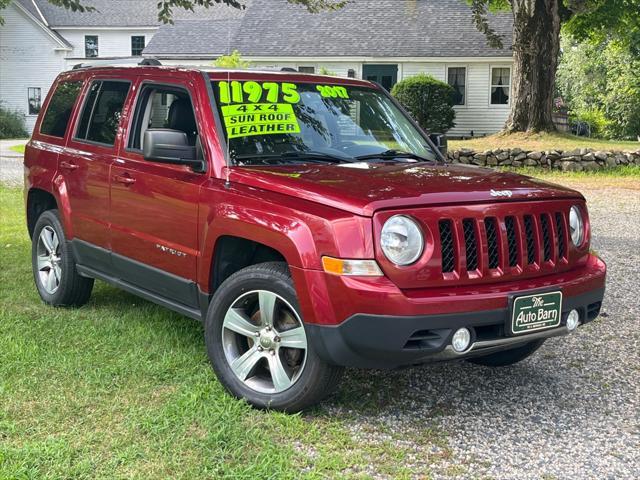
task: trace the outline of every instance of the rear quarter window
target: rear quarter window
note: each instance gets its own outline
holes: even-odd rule
[[[56,89],[52,96],[42,121],[40,129],[41,134],[47,135],[55,137],[64,138],[69,122],[73,108],[81,90],[83,83],[82,81],[63,81],[58,84]]]

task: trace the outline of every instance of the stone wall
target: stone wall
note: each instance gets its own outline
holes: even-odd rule
[[[596,151],[592,149],[578,149],[567,151],[556,150],[546,151],[529,151],[518,148],[511,149],[498,149],[479,152],[468,149],[464,149],[448,152],[449,160],[453,163],[471,164],[483,166],[528,167],[536,167],[549,168],[565,171],[590,171],[616,167],[622,165],[640,165],[640,149],[634,152],[608,151]]]

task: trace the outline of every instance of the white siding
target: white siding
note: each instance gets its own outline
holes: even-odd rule
[[[24,113],[28,132],[32,131],[38,115],[28,115],[28,87],[40,87],[43,103],[51,85],[59,73],[65,69],[64,51],[56,51],[55,48],[61,46],[55,40],[21,10],[12,3],[1,12],[6,23],[0,27],[0,101],[4,107]]]
[[[452,62],[404,63],[402,67],[403,78],[407,78],[420,73],[426,73],[442,81],[447,81],[447,67],[467,67],[466,90],[466,105],[454,107],[456,111],[456,126],[447,133],[452,137],[470,137],[472,131],[474,136],[482,136],[494,133],[502,129],[507,119],[509,112],[509,105],[490,105],[490,67],[511,67],[511,62],[491,63],[487,62],[461,63],[453,61]]]
[[[145,45],[150,42],[157,29],[113,29],[105,30],[88,28],[86,29],[69,29],[59,28],[55,30],[66,39],[73,47],[73,51],[68,54],[78,63],[77,59],[85,59],[85,45],[84,41],[85,35],[93,35],[98,36],[98,47],[99,57],[127,57],[131,56],[131,36],[145,36]]]
[[[402,78],[409,78],[421,73],[424,73],[430,75],[439,80],[446,81],[445,67],[445,63],[404,63],[402,70],[403,73]]]
[[[467,105],[456,107],[456,127],[447,133],[451,136],[470,136],[472,130],[475,136],[481,136],[494,133],[502,129],[509,115],[509,105],[490,105],[490,67],[495,66],[508,66],[512,64],[500,64],[479,63],[467,65]]]

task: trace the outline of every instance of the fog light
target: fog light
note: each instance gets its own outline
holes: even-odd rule
[[[572,331],[576,329],[579,323],[579,314],[576,309],[572,310],[571,310],[567,318],[566,324],[567,330]]]
[[[467,350],[469,347],[471,339],[471,335],[470,331],[466,328],[459,328],[454,334],[452,338],[452,347],[456,352],[461,353]]]

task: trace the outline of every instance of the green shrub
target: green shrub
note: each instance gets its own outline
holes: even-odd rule
[[[5,108],[0,105],[0,139],[19,138],[23,138],[28,136],[25,126],[25,122],[24,115],[16,111],[12,111]]]
[[[449,85],[425,74],[420,74],[401,81],[394,86],[391,93],[412,115],[419,125],[428,132],[437,133],[444,133],[455,126],[455,112],[453,108],[455,90]]]
[[[584,108],[572,112],[569,119],[573,122],[583,122],[588,124],[591,129],[591,137],[601,138],[606,137],[606,133],[611,123],[607,118],[604,111],[597,108]]]

